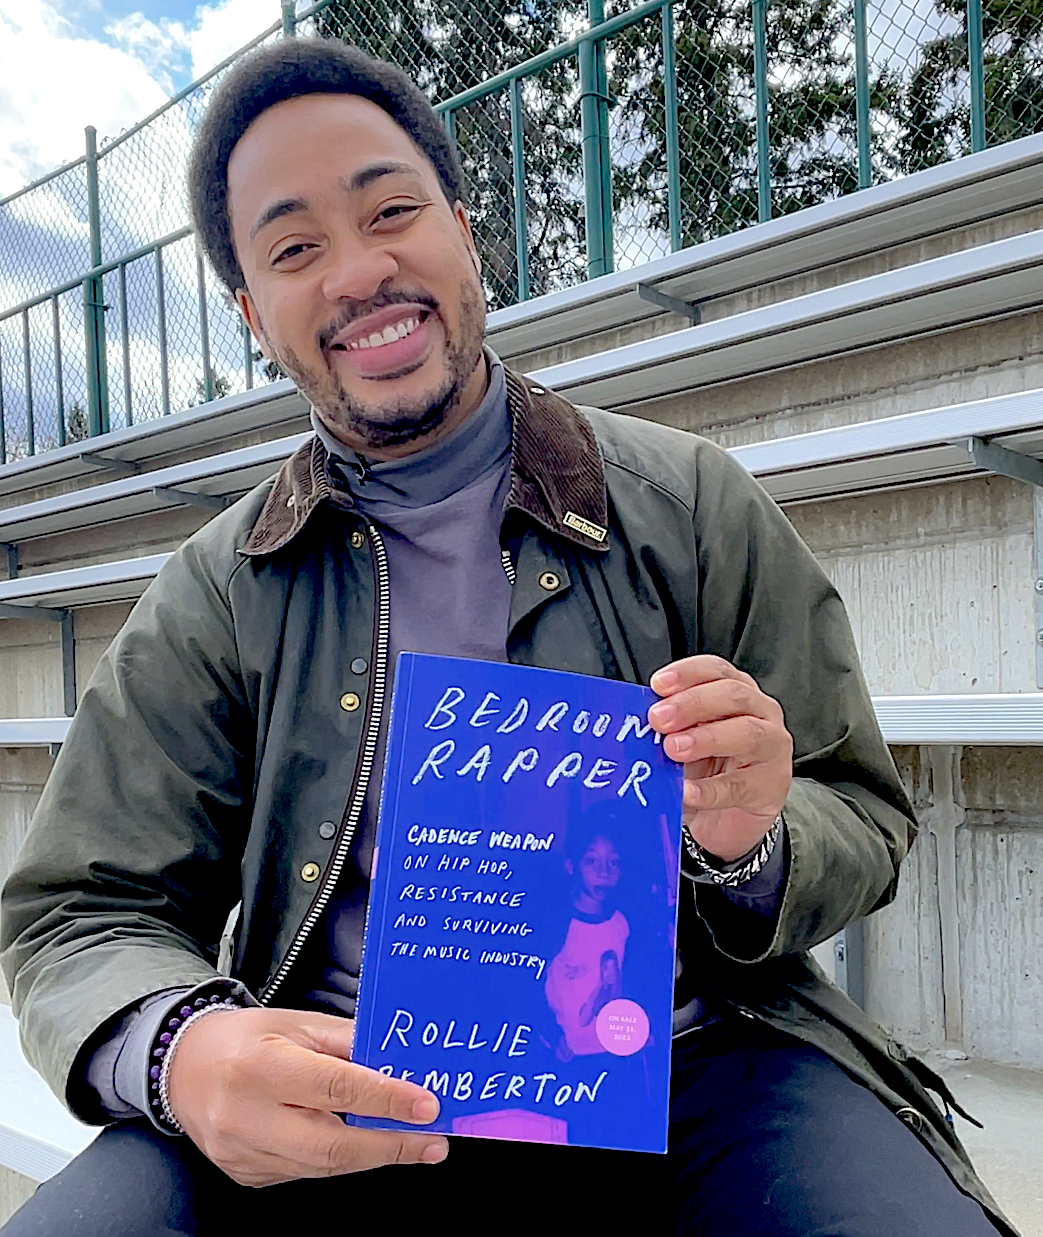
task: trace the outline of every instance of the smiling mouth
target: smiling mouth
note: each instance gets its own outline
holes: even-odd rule
[[[429,316],[426,311],[418,315],[387,326],[381,331],[343,343],[333,344],[330,351],[356,351],[368,349],[377,349],[397,342],[414,333]]]

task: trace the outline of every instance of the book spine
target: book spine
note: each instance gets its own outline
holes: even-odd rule
[[[400,653],[396,668],[385,754],[385,762],[377,818],[378,822],[375,861],[364,926],[356,1012],[356,1042],[362,1046],[364,1063],[372,1063],[373,1002],[369,989],[376,986],[378,971],[376,966],[366,967],[371,947],[379,954],[383,946],[390,891],[393,844],[398,824],[398,801],[401,784],[401,771],[404,758],[404,732],[408,717],[413,675],[416,662],[414,654]]]

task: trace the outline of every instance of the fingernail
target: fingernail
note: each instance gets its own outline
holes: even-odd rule
[[[693,741],[689,736],[683,735],[673,736],[672,743],[673,747],[678,756],[683,756],[693,748]]]
[[[443,1143],[432,1143],[426,1147],[422,1155],[422,1162],[431,1164],[435,1164],[444,1161],[447,1155],[447,1146]]]
[[[667,691],[676,686],[678,679],[677,673],[671,670],[660,670],[653,675],[650,682],[653,690],[660,691]]]
[[[439,1103],[435,1097],[431,1095],[417,1099],[414,1103],[412,1109],[412,1116],[415,1121],[422,1123],[429,1123],[437,1117],[440,1109]]]
[[[664,702],[652,706],[649,712],[650,718],[656,723],[660,725],[667,725],[671,723],[676,715],[676,709],[674,705]]]

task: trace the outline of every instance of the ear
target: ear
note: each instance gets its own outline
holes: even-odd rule
[[[234,296],[241,315],[251,333],[256,340],[264,357],[268,360],[273,360],[274,356],[268,344],[255,303],[247,289],[243,287],[235,291]]]
[[[466,210],[462,203],[458,199],[453,205],[453,214],[461,231],[477,275],[481,275],[482,266],[475,241]]]

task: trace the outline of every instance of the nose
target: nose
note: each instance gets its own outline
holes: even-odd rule
[[[368,244],[360,237],[342,239],[332,248],[326,269],[323,273],[321,284],[323,296],[332,303],[350,300],[364,301],[373,297],[384,283],[398,274],[399,264],[391,250],[385,246]]]

